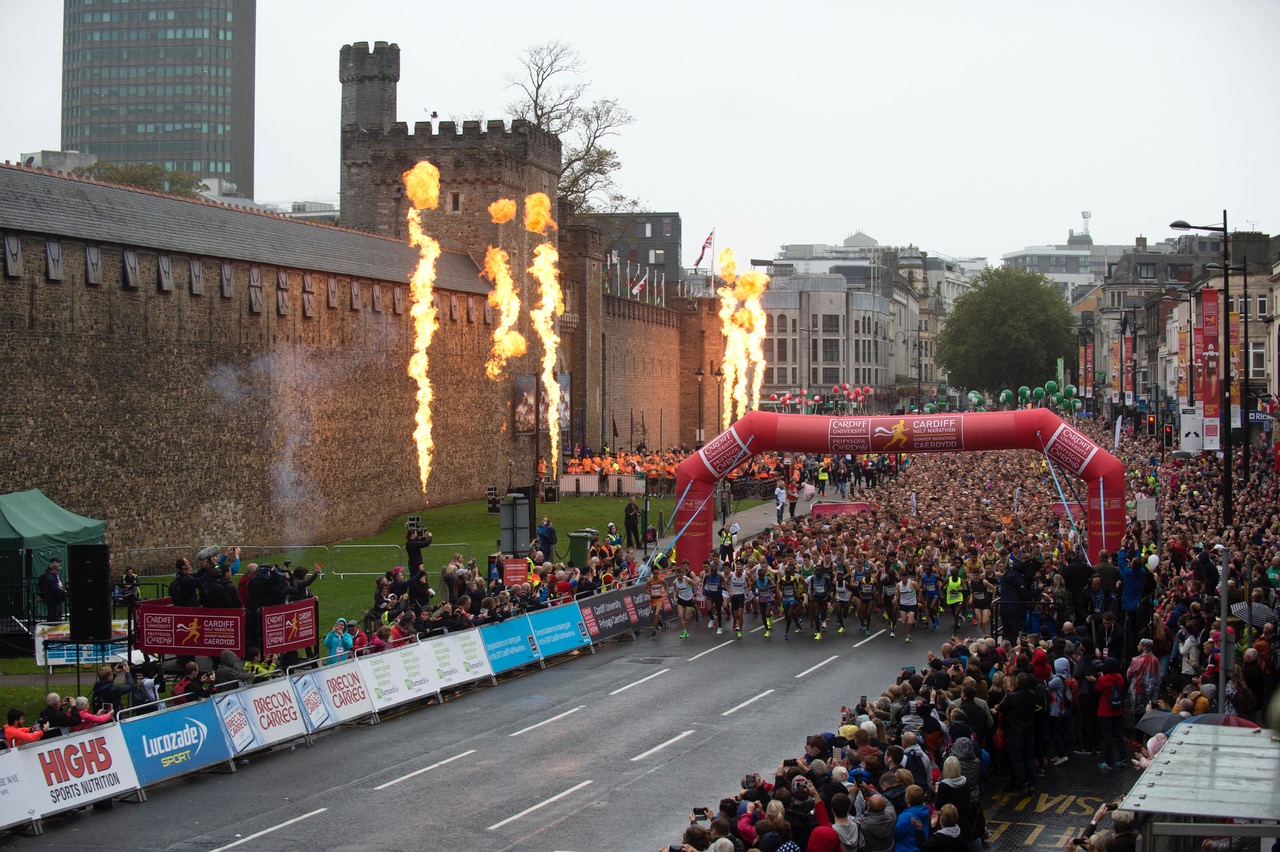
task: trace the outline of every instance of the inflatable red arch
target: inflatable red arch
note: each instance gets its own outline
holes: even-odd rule
[[[1122,540],[1125,523],[1125,491],[1123,463],[1046,408],[1004,412],[893,416],[823,416],[752,411],[677,466],[676,492],[681,498],[675,514],[675,529],[680,532],[676,554],[699,570],[712,552],[716,531],[714,487],[724,476],[756,454],[773,451],[792,451],[806,453],[916,453],[1029,449],[1046,453],[1049,459],[1086,482],[1089,558],[1096,559],[1099,550],[1116,551]]]

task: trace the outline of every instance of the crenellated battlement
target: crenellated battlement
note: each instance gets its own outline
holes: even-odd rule
[[[340,59],[339,82],[345,84],[373,80],[396,83],[400,75],[400,50],[397,44],[378,40],[370,50],[368,42],[358,42],[340,47]]]

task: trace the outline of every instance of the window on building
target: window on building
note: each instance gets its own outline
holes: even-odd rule
[[[651,223],[645,222],[640,222],[636,224],[636,236],[642,238],[651,238],[652,234],[652,227]]]
[[[819,328],[818,321],[818,314],[811,314],[811,320],[809,328],[812,330],[816,330]]]
[[[1256,312],[1255,317],[1258,319],[1262,319],[1268,317],[1268,295],[1264,293],[1256,296]]]
[[[782,386],[785,386],[789,384],[788,379],[788,368],[784,367],[780,367],[775,370],[775,384]]]
[[[1137,277],[1141,280],[1154,280],[1156,277],[1156,263],[1137,263],[1136,266]]]
[[[840,363],[842,359],[841,356],[841,339],[822,339],[822,361],[825,363]]]
[[[1248,377],[1249,381],[1256,380],[1266,379],[1266,362],[1265,343],[1260,341],[1250,341],[1248,367]]]
[[[1117,264],[1114,262],[1108,262],[1106,270],[1106,278],[1110,279],[1113,275]]]
[[[841,369],[838,367],[824,367],[822,371],[822,383],[825,385],[837,385],[841,383]]]
[[[662,226],[663,236],[668,238],[673,236],[673,220],[669,217],[664,217],[662,221]]]
[[[830,314],[822,316],[822,330],[824,334],[839,334],[841,330],[841,316],[837,314]]]
[[[1192,276],[1192,265],[1185,263],[1170,263],[1167,267],[1167,271],[1169,282],[1189,283]]]
[[[765,323],[765,331],[767,335],[772,331],[773,323],[771,315],[766,314]]]
[[[871,324],[871,319],[869,315],[864,315],[862,319],[862,329],[864,334],[870,334],[872,329]]]
[[[450,192],[450,211],[455,213],[460,212],[461,203],[460,192]]]
[[[797,382],[797,369],[793,367],[791,370],[791,377],[790,384],[794,386]]]
[[[791,318],[791,334],[796,335],[798,332],[798,318]]]
[[[788,362],[788,340],[785,338],[779,338],[777,341],[777,349],[778,355],[777,360],[780,362]]]
[[[766,339],[762,341],[762,351],[765,362],[769,363],[773,361],[774,340]]]
[[[818,341],[815,337],[810,340],[810,358],[811,362],[816,364],[818,361],[818,356],[819,352],[818,347]]]
[[[815,365],[810,368],[810,372],[809,385],[816,386],[819,382],[819,368]]]
[[[649,263],[652,265],[665,265],[665,250],[661,249],[651,249],[649,252]]]

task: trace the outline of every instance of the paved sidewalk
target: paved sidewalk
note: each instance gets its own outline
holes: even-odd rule
[[[742,542],[770,529],[776,522],[777,515],[774,502],[770,499],[760,505],[730,514],[729,525],[735,523],[739,524],[738,543]],[[666,536],[660,537],[657,545],[659,549],[665,549],[675,542],[680,529],[672,519],[669,523],[669,532]],[[809,514],[812,503],[801,500],[796,505],[796,517],[800,518]],[[784,512],[784,519],[788,516]],[[714,529],[718,531],[718,524]],[[717,524],[719,518],[717,513]]]

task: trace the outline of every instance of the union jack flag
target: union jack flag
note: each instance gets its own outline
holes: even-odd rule
[[[700,253],[694,266],[699,267],[707,251],[712,247],[715,231],[714,227],[712,231],[708,236],[702,246]]]

